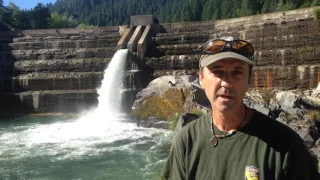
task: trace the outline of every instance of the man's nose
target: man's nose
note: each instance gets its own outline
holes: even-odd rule
[[[225,73],[225,74],[221,79],[221,86],[224,87],[228,87],[226,88],[230,87],[233,87],[232,79],[230,74]]]

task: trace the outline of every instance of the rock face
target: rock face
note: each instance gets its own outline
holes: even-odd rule
[[[148,86],[137,94],[137,98],[133,106],[133,111],[137,118],[142,119],[155,118],[159,120],[167,120],[176,114],[180,114],[184,112],[189,112],[194,109],[202,108],[209,105],[209,103],[203,91],[200,87],[196,76],[185,75],[183,76],[163,76],[154,80],[150,82]]]

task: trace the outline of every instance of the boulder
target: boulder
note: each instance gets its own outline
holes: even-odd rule
[[[171,117],[177,113],[181,114],[189,112],[193,109],[198,109],[207,108],[210,103],[208,101],[203,90],[200,87],[197,76],[187,75],[181,76],[163,76],[156,79],[150,82],[146,88],[137,93],[137,97],[132,107],[133,112],[138,119],[147,119],[153,117],[159,120],[167,120]]]
[[[296,112],[296,108],[298,108],[302,101],[300,96],[291,92],[288,92],[284,91],[282,92],[278,92],[276,95],[276,99],[280,106],[282,110],[289,113],[290,114],[295,114]]]

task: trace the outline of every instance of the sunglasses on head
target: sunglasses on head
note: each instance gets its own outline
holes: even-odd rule
[[[236,40],[228,41],[221,39],[216,39],[214,40],[210,40],[205,43],[203,48],[203,52],[206,53],[213,55],[218,53],[223,52],[231,51],[244,56],[250,59],[253,59],[254,54],[254,50],[252,45],[248,42],[243,40]]]

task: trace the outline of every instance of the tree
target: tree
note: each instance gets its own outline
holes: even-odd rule
[[[320,5],[320,0],[313,0],[313,1],[311,5],[312,6],[316,6]]]
[[[180,21],[185,22],[190,22],[192,20],[192,16],[190,12],[191,12],[191,8],[189,3],[187,2],[183,5],[180,16]]]
[[[206,2],[203,7],[204,7],[202,13],[202,18],[200,18],[204,21],[208,20],[212,20],[214,15],[215,9],[214,4],[214,0],[210,0],[206,1]]]
[[[32,25],[34,29],[44,29],[49,28],[49,22],[51,15],[49,9],[45,7],[42,3],[38,3],[32,11]]]
[[[221,0],[221,19],[226,19],[231,17],[232,15],[232,4],[230,0]],[[218,1],[220,0],[215,0]]]
[[[276,7],[276,1],[274,0],[264,0],[261,11],[261,13],[267,13],[275,11]]]
[[[200,21],[201,19],[201,17],[202,9],[200,0],[190,0],[189,4],[191,11],[191,17],[190,21]]]
[[[256,9],[255,0],[242,0],[241,8],[240,12],[240,16],[247,16],[254,15],[256,11]]]
[[[221,1],[219,0],[214,0],[214,6],[215,10],[214,13],[213,20],[216,20],[221,19]]]

